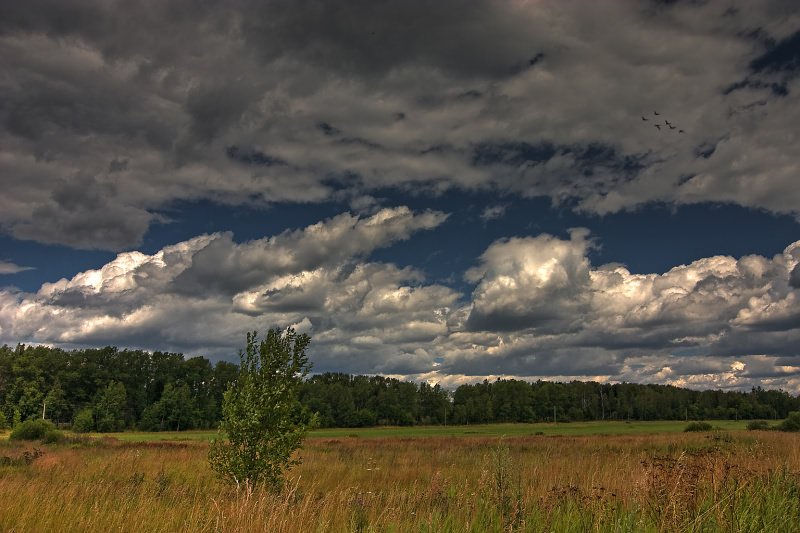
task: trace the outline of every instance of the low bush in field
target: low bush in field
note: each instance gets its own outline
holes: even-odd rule
[[[89,408],[85,408],[77,413],[73,421],[72,428],[73,431],[79,433],[84,433],[92,431],[95,426],[93,409]]]
[[[753,430],[767,430],[771,429],[769,423],[763,420],[755,420],[747,423],[747,429],[752,431]]]
[[[796,432],[800,431],[800,412],[790,412],[786,420],[777,426],[777,429],[781,431],[792,432]]]
[[[28,420],[19,424],[14,428],[9,437],[10,440],[38,440],[43,439],[48,432],[55,431],[55,428],[51,422],[41,419],[35,420]]]
[[[42,438],[42,442],[45,444],[53,444],[64,443],[67,439],[64,434],[60,431],[54,429],[46,432]]]
[[[712,426],[709,422],[697,421],[689,423],[684,429],[684,432],[703,432],[712,430]]]

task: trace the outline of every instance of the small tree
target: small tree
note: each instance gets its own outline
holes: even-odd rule
[[[297,391],[311,367],[305,352],[311,338],[305,334],[298,335],[291,327],[282,333],[277,327],[268,331],[266,339],[258,342],[256,332],[248,333],[246,350],[239,355],[241,361],[238,375],[225,392],[222,407],[223,418],[219,429],[227,435],[227,440],[218,439],[212,442],[209,454],[210,466],[222,477],[250,490],[264,482],[272,491],[279,491],[283,483],[285,471],[301,461],[292,455],[299,449],[308,430],[315,422],[314,417],[300,407]]]

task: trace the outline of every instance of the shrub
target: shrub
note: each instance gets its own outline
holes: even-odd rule
[[[800,431],[800,412],[795,411],[790,413],[786,419],[782,423],[777,426],[780,431],[791,432],[796,432]]]
[[[0,412],[0,429],[5,429],[7,426],[7,419],[5,414],[1,409]]]
[[[54,429],[46,432],[41,441],[45,444],[53,444],[62,443],[66,441],[65,435],[60,431]]]
[[[46,420],[40,419],[28,420],[17,425],[12,432],[9,437],[10,440],[36,440],[43,439],[49,431],[54,431],[55,429],[52,423]]]
[[[80,433],[84,433],[92,431],[94,428],[94,416],[92,408],[87,407],[78,412],[74,418],[72,427],[73,431]]]
[[[696,422],[691,422],[685,427],[684,432],[703,432],[712,430],[712,425],[707,422],[698,421]]]
[[[752,431],[753,430],[770,430],[769,422],[762,420],[755,420],[747,423],[747,429]]]

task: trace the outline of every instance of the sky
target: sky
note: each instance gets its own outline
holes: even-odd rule
[[[38,0],[0,3],[0,344],[30,343],[73,348],[103,346],[166,350],[236,362],[247,331],[291,327],[313,337],[309,353],[315,372],[337,371],[457,385],[495,378],[661,383],[701,389],[779,388],[800,394],[800,14],[794,0],[624,1],[350,0],[192,1]]]

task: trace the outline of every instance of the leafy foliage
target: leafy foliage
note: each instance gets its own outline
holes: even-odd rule
[[[710,423],[701,421],[696,421],[690,423],[685,427],[684,432],[706,432],[712,430],[712,426]]]
[[[46,420],[40,419],[28,420],[20,423],[14,428],[9,437],[10,440],[26,440],[26,441],[43,439],[47,433],[55,429],[52,423]]]
[[[42,438],[42,442],[45,444],[56,444],[65,442],[66,438],[64,434],[60,431],[54,429],[46,432]]]
[[[123,384],[116,381],[111,381],[108,386],[99,393],[95,405],[94,413],[96,418],[96,425],[99,432],[111,432],[123,430],[125,426],[124,412],[127,401],[127,395],[126,390]]]
[[[91,407],[87,407],[78,412],[73,420],[72,427],[73,431],[80,433],[84,433],[93,431],[95,427],[94,418],[94,413]]]
[[[176,386],[168,383],[164,388],[160,400],[146,408],[141,418],[141,428],[147,430],[178,430],[195,427],[197,423],[198,413],[197,405],[187,384]]]
[[[256,331],[247,335],[246,349],[240,356],[241,362],[237,378],[225,393],[222,407],[223,419],[219,428],[227,435],[227,440],[218,439],[211,444],[209,458],[212,468],[222,477],[250,489],[262,483],[276,491],[281,489],[286,470],[299,463],[299,458],[293,456],[300,447],[307,432],[315,421],[308,410],[302,409],[298,400],[298,393],[304,378],[311,369],[305,351],[311,340],[308,335],[295,333],[290,327],[283,334],[279,328],[269,329],[265,340],[258,342]]]
[[[788,417],[782,423],[777,426],[780,431],[791,432],[796,432],[800,431],[800,412],[794,411],[796,412],[789,413]]]

